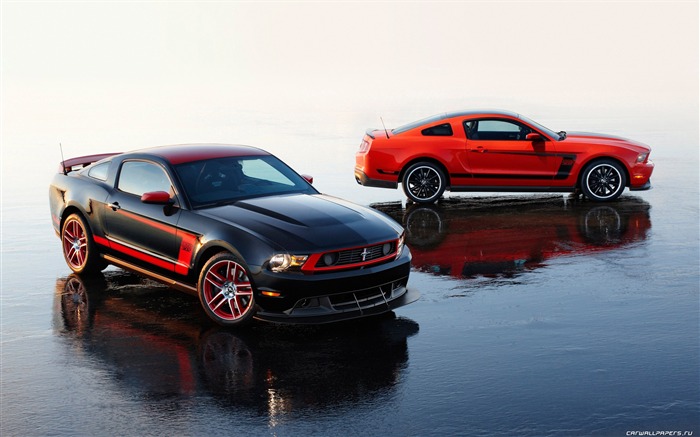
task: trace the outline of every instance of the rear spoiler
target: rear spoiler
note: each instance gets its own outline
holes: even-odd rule
[[[371,138],[374,139],[376,138],[374,134],[375,132],[379,132],[383,131],[386,136],[387,140],[388,139],[390,138],[389,133],[390,132],[385,129],[379,129],[371,128],[366,130],[365,134]]]
[[[90,155],[68,159],[61,162],[59,166],[59,172],[65,174],[82,169],[97,161],[117,155],[122,153],[105,153],[101,154]]]

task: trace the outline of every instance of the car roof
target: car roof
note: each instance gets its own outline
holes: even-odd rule
[[[173,165],[196,161],[236,156],[252,156],[269,155],[269,153],[261,149],[249,146],[226,144],[201,143],[189,144],[169,145],[142,149],[129,152],[129,154],[147,154],[159,157],[167,161]]]
[[[455,111],[445,113],[445,118],[468,116],[478,115],[483,116],[493,115],[500,116],[504,116],[516,118],[520,118],[520,116],[517,112],[502,110],[483,109],[481,110]]]
[[[511,111],[499,110],[479,110],[455,111],[437,114],[429,117],[406,124],[393,129],[391,133],[398,134],[420,127],[430,124],[433,124],[450,118],[459,117],[478,116],[482,117],[495,116],[502,116],[514,118],[522,118],[519,114]]]

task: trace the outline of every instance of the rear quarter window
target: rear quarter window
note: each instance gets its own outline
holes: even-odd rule
[[[106,181],[108,173],[110,162],[100,163],[101,164],[94,165],[89,168],[87,173],[89,177],[102,181]]]
[[[433,126],[422,130],[421,132],[423,136],[453,136],[453,131],[450,123],[444,123],[439,125]]]

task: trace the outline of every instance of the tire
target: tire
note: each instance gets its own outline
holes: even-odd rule
[[[441,168],[435,164],[428,162],[419,162],[412,165],[405,171],[402,183],[404,192],[409,199],[417,203],[432,203],[438,200],[445,190],[446,186],[446,178]]]
[[[200,274],[198,282],[198,293],[201,304],[208,316],[219,325],[226,326],[242,326],[250,323],[256,311],[253,286],[250,280],[248,271],[243,262],[228,252],[222,252],[209,259],[205,264]]]
[[[404,226],[406,233],[406,241],[412,249],[413,247],[423,250],[434,248],[442,242],[447,234],[447,223],[445,220],[443,212],[439,207],[435,206],[414,205],[408,208],[404,222]]]
[[[95,247],[95,244],[89,228],[82,217],[78,213],[73,213],[67,217],[63,224],[61,232],[61,241],[64,258],[69,267],[74,273],[81,274],[91,274],[98,273],[106,267],[106,263],[101,259],[99,254]]]
[[[254,348],[249,346],[244,336],[239,332],[233,332],[217,328],[212,328],[202,335],[197,343],[200,368],[204,376],[204,383],[217,393],[238,394],[244,395],[249,393],[261,379],[256,377],[256,372],[259,368],[256,364],[256,352],[260,351],[260,347]],[[255,342],[251,342],[254,346],[258,346]]]
[[[98,275],[86,277],[75,274],[72,274],[67,277],[57,281],[56,291],[59,293],[61,314],[63,323],[62,328],[65,331],[74,333],[78,338],[89,333],[92,326],[97,308],[101,305],[107,285],[103,275]]]
[[[581,182],[581,189],[584,195],[591,200],[600,202],[607,201],[611,201],[619,197],[622,193],[626,185],[626,176],[624,171],[620,164],[612,160],[606,159],[593,162],[587,165],[582,173]]]
[[[609,206],[595,206],[588,211],[585,215],[581,217],[580,230],[586,242],[599,246],[607,246],[618,245],[622,242],[622,238],[626,231],[626,227],[623,222],[622,218],[617,210]]]

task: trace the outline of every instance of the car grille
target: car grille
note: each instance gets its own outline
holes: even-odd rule
[[[396,241],[374,245],[334,252],[329,252],[322,255],[316,263],[315,267],[320,268],[337,267],[358,264],[368,263],[383,258],[390,257],[396,253]],[[326,255],[330,255],[333,262],[329,264],[326,260]],[[389,244],[389,250],[385,253],[384,245]]]

